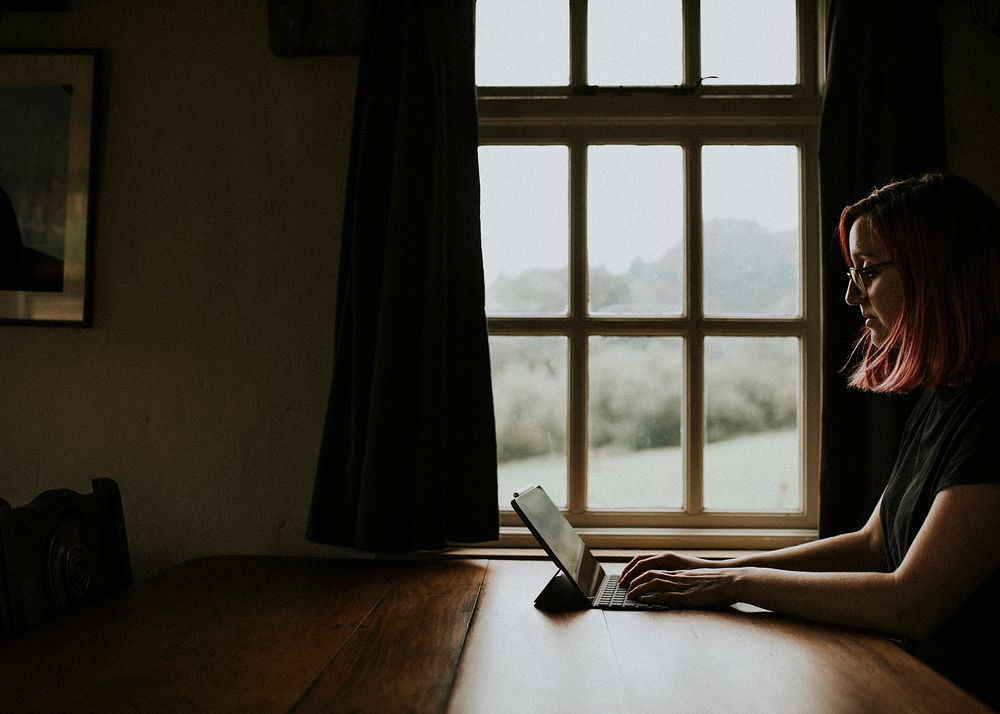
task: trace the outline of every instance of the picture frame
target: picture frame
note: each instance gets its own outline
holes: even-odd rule
[[[94,133],[95,78],[98,58],[96,51],[18,51],[0,51],[0,324],[89,326],[90,314],[93,196],[92,179]]]

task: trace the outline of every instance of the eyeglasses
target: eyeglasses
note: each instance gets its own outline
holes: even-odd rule
[[[859,268],[849,268],[847,273],[851,281],[857,288],[860,294],[861,299],[868,300],[868,289],[867,284],[883,269],[893,264],[894,261],[889,260],[884,262]]]

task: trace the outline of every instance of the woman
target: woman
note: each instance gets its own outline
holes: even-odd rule
[[[887,488],[866,525],[859,531],[779,550],[720,561],[709,561],[670,553],[635,557],[624,569],[622,579],[632,598],[686,609],[745,602],[778,612],[825,622],[874,629],[901,639],[914,654],[985,700],[1000,708],[1000,505],[1000,211],[990,198],[963,178],[930,174],[885,186],[842,212],[838,238],[850,272],[846,302],[860,309],[866,326],[856,349],[864,357],[849,379],[853,386],[870,391],[903,393],[918,389],[925,390],[910,416]]]

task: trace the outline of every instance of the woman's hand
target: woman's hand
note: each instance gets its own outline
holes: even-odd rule
[[[625,566],[620,577],[620,583],[622,587],[627,587],[633,579],[641,574],[651,570],[673,571],[705,568],[720,567],[717,563],[694,557],[681,555],[667,552],[660,554],[646,554],[637,556]]]
[[[701,568],[692,570],[647,570],[634,578],[628,592],[628,598],[645,603],[665,604],[673,608],[705,608],[728,605],[739,600],[735,595],[735,585],[744,569],[739,568]]]

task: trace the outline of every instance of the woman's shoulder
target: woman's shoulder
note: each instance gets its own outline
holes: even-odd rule
[[[996,466],[1000,459],[1000,369],[992,365],[967,384],[955,389],[955,393],[949,398],[940,399],[934,421],[935,439],[949,456],[940,487],[965,483],[994,483],[1000,480],[1000,470]]]
[[[1000,408],[1000,361],[982,368],[961,385],[940,385],[929,391],[933,400],[946,405],[957,401],[966,406],[975,403],[992,404]]]

